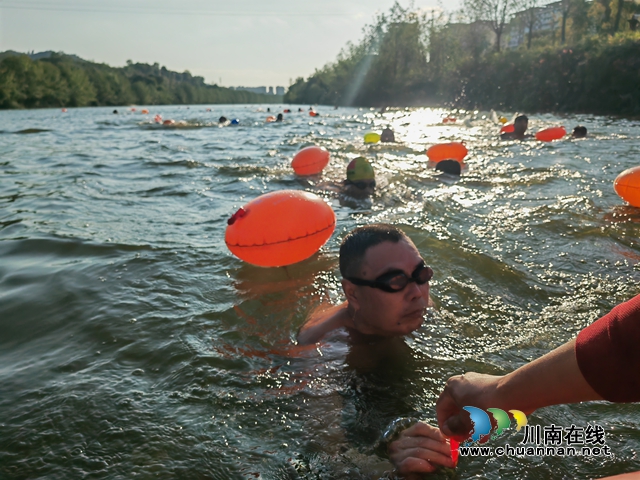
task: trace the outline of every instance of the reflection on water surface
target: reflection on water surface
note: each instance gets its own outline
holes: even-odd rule
[[[440,123],[450,112],[437,109],[396,110],[381,114],[370,110],[317,108],[323,115],[287,114],[284,123],[267,124],[255,105],[202,107],[152,107],[150,115],[112,113],[110,108],[0,112],[0,205],[0,478],[302,478],[377,478],[391,467],[373,452],[378,433],[395,417],[416,415],[434,421],[434,402],[447,377],[469,370],[493,373],[505,372],[556,347],[615,305],[637,294],[640,214],[617,198],[611,185],[618,172],[639,164],[640,122],[591,116],[531,116],[532,131],[555,125],[586,125],[591,135],[586,140],[551,142],[499,142],[489,113],[455,112],[457,124]],[[317,347],[296,347],[292,342],[307,313],[322,302],[341,300],[336,253],[342,236],[357,225],[381,221],[399,224],[411,237],[435,272],[431,291],[436,307],[423,327],[405,340],[351,348],[339,334]],[[259,269],[232,257],[223,243],[226,219],[258,194],[285,188],[308,189],[322,194],[335,209],[339,224],[330,242],[313,258],[285,269]],[[595,422],[605,427],[615,459],[557,458],[464,459],[455,473],[442,471],[436,478],[587,478],[640,469],[637,406],[601,403],[545,408],[529,417],[531,424],[584,425]],[[349,159],[364,154],[374,165],[378,187],[370,202],[341,202],[338,193],[316,187],[321,182],[341,183]],[[429,169],[424,152],[432,143],[463,140],[469,149],[468,166],[459,179]],[[333,157],[321,179],[300,182],[288,166],[295,151],[311,143],[325,146]],[[395,130],[398,145],[363,145],[363,134],[390,125]],[[154,114],[184,122],[188,128],[162,128],[152,124]],[[241,120],[239,125],[220,128],[215,121],[220,115]]]

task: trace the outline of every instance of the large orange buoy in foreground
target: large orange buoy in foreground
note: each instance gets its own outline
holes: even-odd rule
[[[535,134],[535,138],[540,141],[550,142],[564,137],[567,133],[564,127],[560,126],[561,127],[553,127],[545,129],[540,131]]]
[[[261,195],[238,210],[229,220],[225,235],[225,242],[232,253],[244,261],[258,266],[273,267],[289,265],[306,259],[319,250],[331,236],[335,228],[336,218],[332,208],[323,200],[315,194],[293,190],[284,190]]]
[[[301,149],[293,158],[291,165],[297,175],[314,175],[319,173],[328,165],[330,158],[330,154],[324,147],[311,146]]]
[[[438,162],[442,160],[453,159],[462,162],[468,152],[467,148],[461,142],[452,142],[450,143],[436,144],[429,148],[426,153],[429,159],[434,162]]]
[[[624,171],[618,175],[614,182],[614,189],[620,197],[634,207],[640,207],[640,166],[638,167],[631,168]]]

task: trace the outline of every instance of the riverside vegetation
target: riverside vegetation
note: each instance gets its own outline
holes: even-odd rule
[[[128,62],[125,67],[116,68],[83,60],[73,56],[53,52],[49,57],[35,60],[26,55],[7,52],[0,54],[0,109],[27,108],[99,106],[113,106],[134,104],[149,105],[171,104],[258,103],[274,103],[282,100],[282,96],[264,95],[205,84],[203,77],[193,76],[188,72],[177,73],[160,66]]]
[[[373,23],[365,28],[363,40],[356,44],[348,44],[335,61],[319,69],[307,79],[299,78],[289,88],[284,100],[293,103],[377,106],[445,105],[462,108],[497,108],[532,111],[557,111],[635,115],[640,114],[640,32],[632,31],[623,20],[640,9],[640,5],[633,3],[626,5],[620,0],[607,1],[561,0],[570,3],[560,30],[532,35],[518,48],[506,49],[495,41],[498,27],[505,31],[508,17],[493,21],[477,9],[488,2],[498,3],[509,0],[470,0],[465,3],[467,11],[458,12],[459,17],[474,21],[454,23],[451,17],[420,14],[397,4],[388,13],[379,15]],[[518,5],[510,2],[513,13]]]

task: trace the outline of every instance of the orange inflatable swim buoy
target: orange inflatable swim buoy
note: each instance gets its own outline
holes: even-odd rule
[[[330,154],[324,147],[308,146],[297,152],[292,161],[291,165],[297,175],[314,175],[320,173],[328,165],[330,158]]]
[[[640,167],[634,167],[624,171],[617,176],[614,182],[614,190],[620,197],[634,207],[640,207]]]
[[[561,127],[553,127],[542,130],[536,133],[535,136],[536,139],[541,141],[550,142],[564,137],[567,133],[564,127],[560,126]]]
[[[313,111],[309,111],[309,115],[313,117],[315,117],[319,115],[317,112]]]
[[[162,122],[162,124],[166,126],[170,126],[175,124],[175,121],[172,119],[167,119]]]
[[[453,142],[449,143],[437,144],[429,148],[426,153],[430,161],[437,162],[449,159],[453,159],[462,162],[468,152],[467,148],[461,142]]]
[[[446,117],[442,119],[442,123],[454,123],[458,120],[454,117]]]
[[[308,192],[292,190],[284,190],[261,195],[240,208],[228,221],[228,226],[225,233],[225,242],[230,251],[239,258],[251,264],[266,267],[284,266],[299,262],[311,256],[323,246],[331,236],[335,228],[336,222],[335,214],[330,206],[318,196]]]
[[[276,121],[276,117],[274,116],[268,116],[265,121],[268,123],[274,122]]]
[[[141,114],[148,114],[149,112],[149,110],[147,109],[142,109],[141,112]]]
[[[501,127],[500,132],[501,133],[513,133],[515,128],[513,124],[508,124]]]

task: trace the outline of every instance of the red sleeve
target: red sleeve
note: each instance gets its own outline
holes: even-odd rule
[[[606,400],[613,402],[640,402],[640,294],[632,299],[615,307],[609,313],[581,331],[578,335],[575,348],[576,356],[580,370],[591,387]]]

